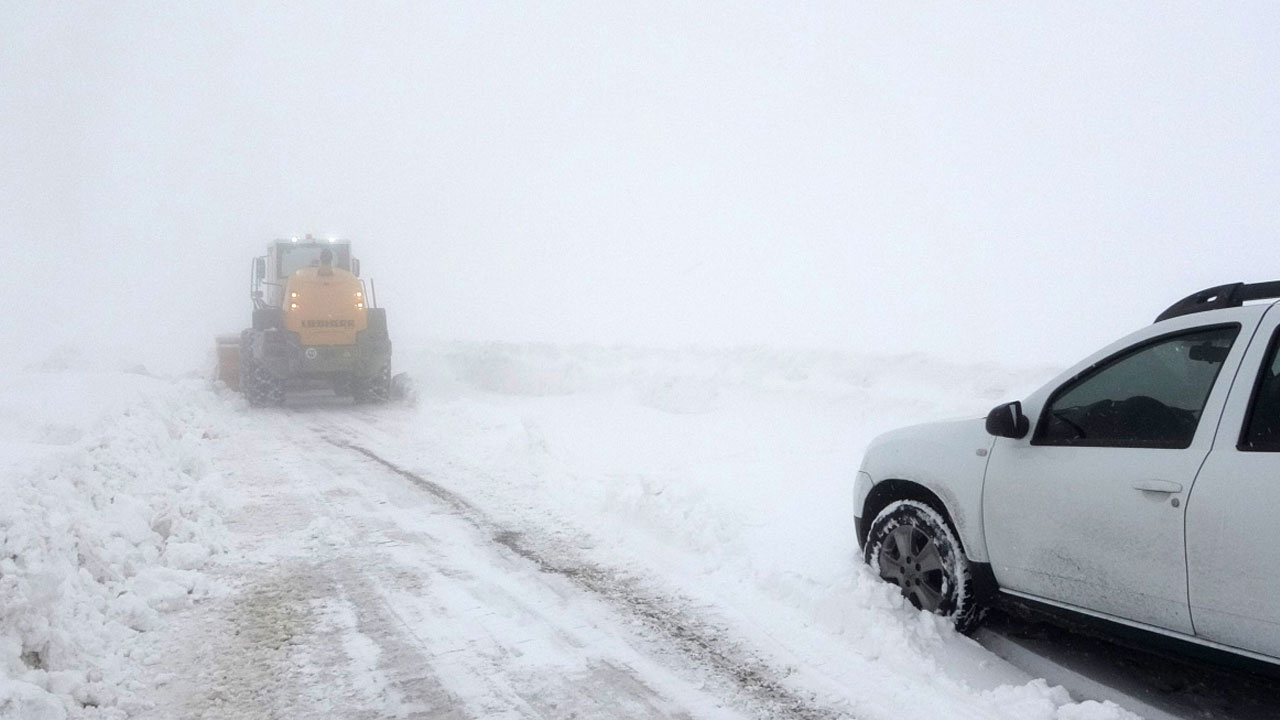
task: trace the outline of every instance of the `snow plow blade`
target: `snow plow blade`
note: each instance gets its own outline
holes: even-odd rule
[[[217,362],[215,380],[222,381],[230,390],[240,391],[240,349],[241,339],[239,335],[220,335],[215,338]]]
[[[399,373],[391,378],[391,384],[390,393],[392,399],[411,404],[415,403],[417,395],[413,382],[407,373]]]

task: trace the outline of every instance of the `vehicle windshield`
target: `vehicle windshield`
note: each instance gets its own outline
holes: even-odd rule
[[[300,268],[319,265],[321,253],[326,249],[331,249],[334,255],[332,266],[343,269],[349,269],[350,265],[349,256],[349,246],[344,244],[320,244],[310,243],[303,245],[279,245],[279,278],[287,277]]]

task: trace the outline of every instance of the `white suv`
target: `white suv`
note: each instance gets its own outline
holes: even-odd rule
[[[1155,322],[1088,357],[1022,401],[999,405],[986,418],[913,426],[878,437],[868,449],[855,484],[856,531],[867,561],[881,577],[897,584],[916,606],[953,618],[962,631],[974,627],[984,606],[1003,599],[1028,600],[1274,663],[1280,663],[1280,414],[1280,303],[1244,304],[1249,301],[1280,298],[1280,282],[1226,285],[1197,293],[1171,306]]]

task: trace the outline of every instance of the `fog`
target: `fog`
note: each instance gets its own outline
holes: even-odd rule
[[[310,233],[351,238],[400,343],[449,339],[684,345],[769,345],[1064,365],[1143,324],[1184,294],[1224,282],[1275,279],[1280,110],[1280,10],[1273,4],[1148,3],[544,3],[0,3],[0,259],[8,270],[0,335],[8,361],[31,361],[64,344],[133,356],[150,367],[193,370],[207,361],[213,336],[247,325],[249,263],[273,238]]]

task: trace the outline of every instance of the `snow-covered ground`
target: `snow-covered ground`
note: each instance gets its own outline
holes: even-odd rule
[[[114,371],[57,361],[31,371],[0,374],[0,611],[0,717],[55,719],[67,715],[124,715],[149,691],[136,680],[135,640],[142,635],[169,630],[165,615],[209,596],[213,588],[200,569],[213,554],[225,552],[223,481],[209,459],[208,449],[223,434],[226,402],[211,394],[201,379],[159,380],[137,371]]]
[[[851,518],[851,482],[864,446],[877,432],[913,421],[980,412],[1033,388],[1053,370],[953,364],[916,356],[885,358],[762,350],[686,350],[435,343],[399,352],[399,364],[417,379],[417,405],[354,406],[325,397],[296,397],[285,408],[254,411],[201,378],[163,378],[91,364],[69,352],[33,368],[0,372],[0,463],[5,501],[0,513],[0,711],[1,717],[588,717],[983,718],[1092,720],[1135,717],[1117,705],[1081,700],[1016,668],[907,603],[858,563]]]

